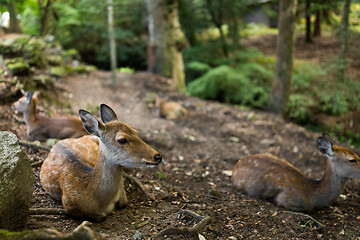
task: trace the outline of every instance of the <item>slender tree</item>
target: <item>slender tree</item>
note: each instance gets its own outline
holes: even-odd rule
[[[338,70],[340,80],[344,80],[345,76],[346,62],[346,57],[348,45],[348,34],[349,16],[351,0],[344,0],[343,4],[342,17],[341,19],[340,34],[341,45],[339,57],[339,62],[338,67],[339,65],[339,72]]]
[[[312,41],[311,23],[311,14],[310,10],[311,6],[311,1],[309,0],[305,0],[305,20],[306,30],[305,43],[311,43]]]
[[[185,45],[186,44],[185,37],[181,29],[178,14],[178,0],[145,0],[147,11],[148,41],[147,51],[148,67],[148,71],[149,71],[161,74],[167,77],[171,77],[174,81],[174,85],[179,91],[184,92],[186,91],[185,80],[184,66],[181,52]]]
[[[293,62],[293,55],[294,43],[295,31],[294,33],[295,25],[295,17],[297,5],[297,0],[280,0],[279,7],[279,21],[278,19],[279,32],[277,42],[277,48],[276,50],[277,54],[276,67],[274,76],[273,81],[269,104],[270,109],[276,113],[281,114],[286,118],[287,112],[287,107],[290,90],[291,80],[292,76]]]
[[[108,28],[109,36],[110,50],[111,66],[112,78],[111,76],[112,81],[112,85],[115,85],[116,83],[116,70],[117,64],[116,47],[115,36],[114,32],[113,13],[113,2],[112,0],[108,0]]]
[[[321,36],[322,28],[321,30],[322,14],[322,10],[320,9],[316,11],[316,16],[315,20],[314,29],[313,37],[319,37]]]
[[[14,0],[8,0],[8,9],[10,16],[10,32],[18,33],[22,33],[22,31],[21,27],[17,18],[17,11],[16,7],[15,2]]]

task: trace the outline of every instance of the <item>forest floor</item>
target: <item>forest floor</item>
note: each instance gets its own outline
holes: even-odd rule
[[[191,227],[199,221],[179,216],[178,212],[183,209],[192,211],[204,216],[211,216],[211,222],[202,233],[206,239],[259,239],[360,239],[360,183],[356,180],[349,181],[341,196],[332,203],[320,209],[301,215],[277,206],[271,201],[249,197],[238,192],[232,188],[229,175],[234,165],[240,158],[252,154],[267,152],[287,160],[304,172],[309,177],[318,178],[322,176],[325,159],[317,149],[317,138],[321,134],[308,131],[269,112],[257,110],[248,110],[216,102],[199,100],[176,92],[170,89],[169,80],[151,73],[117,74],[116,86],[110,85],[110,72],[95,71],[87,75],[75,75],[55,84],[55,88],[44,92],[44,96],[55,98],[66,104],[70,111],[59,105],[49,104],[40,97],[39,106],[41,114],[50,112],[64,115],[77,113],[78,109],[83,108],[98,114],[98,105],[105,103],[113,108],[118,116],[119,120],[127,123],[139,131],[143,139],[162,154],[164,161],[157,168],[147,169],[127,169],[129,174],[138,178],[155,197],[155,201],[148,199],[139,188],[130,181],[126,181],[126,189],[130,204],[124,209],[113,211],[104,222],[91,224],[92,229],[112,239],[132,239],[141,235],[149,239],[166,228]],[[25,229],[54,228],[69,233],[84,220],[65,215],[31,215]],[[147,101],[152,92],[180,103],[188,109],[188,116],[177,120],[168,120],[160,118],[152,104]],[[28,140],[25,125],[15,120],[13,110],[10,105],[0,104],[0,130],[12,131],[22,140]],[[53,200],[43,191],[38,178],[40,167],[32,167],[36,177],[33,208],[61,207],[61,203]],[[43,161],[46,157],[48,152],[23,147],[32,161]],[[310,216],[322,224],[322,227],[312,222]]]

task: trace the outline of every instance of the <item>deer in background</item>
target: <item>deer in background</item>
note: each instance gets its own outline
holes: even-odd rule
[[[49,138],[63,139],[68,138],[77,138],[88,134],[83,127],[81,120],[78,118],[70,116],[48,117],[38,117],[36,113],[36,108],[39,92],[37,91],[32,95],[31,91],[27,91],[26,94],[17,101],[13,105],[15,109],[23,114],[25,123],[27,127],[27,134],[31,141],[37,140],[44,141]]]
[[[124,188],[123,167],[154,167],[161,163],[162,159],[160,153],[147,145],[140,137],[138,132],[128,125],[117,120],[117,116],[111,108],[103,103],[100,107],[102,123],[95,118],[92,114],[84,110],[79,111],[80,116],[85,129],[91,134],[77,139],[67,139],[59,141],[51,150],[48,156],[45,160],[41,168],[40,175],[41,184],[48,194],[55,199],[61,200],[64,207],[70,215],[92,218],[97,221],[103,220],[116,206],[122,208],[126,206],[128,202]],[[94,167],[89,167],[94,164]]]
[[[336,198],[341,192],[348,178],[360,178],[360,158],[349,148],[337,146],[328,134],[324,134],[318,140],[318,148],[327,158],[324,174],[322,178],[318,180],[309,179],[298,169],[285,160],[276,157],[270,154],[259,154],[245,157],[238,161],[233,170],[232,179],[232,183],[235,188],[246,193],[250,196],[258,196],[264,198],[273,198],[277,205],[296,211],[308,211],[318,207],[324,206]]]
[[[157,96],[155,101],[155,105],[158,109],[160,117],[162,117],[168,119],[176,119],[187,115],[187,111],[183,106],[178,103],[172,101],[168,102],[165,101],[165,99]]]

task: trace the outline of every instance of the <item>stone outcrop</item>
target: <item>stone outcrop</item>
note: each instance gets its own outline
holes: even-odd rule
[[[11,230],[16,230],[20,229],[25,225],[31,203],[32,202],[34,177],[28,156],[22,151],[19,145],[17,137],[12,132],[1,131],[0,134],[0,207],[0,228]]]

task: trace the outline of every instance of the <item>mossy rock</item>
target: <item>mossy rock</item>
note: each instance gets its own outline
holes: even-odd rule
[[[22,56],[22,49],[24,45],[28,42],[31,37],[30,35],[20,34],[13,34],[9,37],[5,37],[0,39],[0,54],[4,55],[6,57]]]
[[[45,87],[53,84],[53,80],[50,76],[46,75],[42,75],[43,74],[39,75],[35,75],[32,79],[36,85],[36,86],[40,87],[38,86],[45,86]]]
[[[18,62],[10,63],[6,65],[9,70],[13,76],[25,76],[30,74],[30,65],[26,62],[20,61],[16,61]]]
[[[77,50],[73,48],[70,49],[66,50],[65,49],[62,53],[63,57],[69,60],[69,63],[70,61],[75,59],[80,60],[80,56]]]
[[[53,66],[55,67],[51,67],[50,70],[50,75],[55,77],[60,78],[64,77],[66,75],[66,71],[65,71],[64,67],[60,66]]]
[[[46,59],[49,64],[55,66],[63,65],[63,61],[64,63],[62,56],[58,55],[50,55],[46,56]]]
[[[25,225],[29,208],[32,202],[34,188],[33,188],[34,176],[30,165],[30,161],[26,153],[21,150],[17,137],[13,133],[5,131],[0,131],[0,189],[0,228],[11,230],[16,230],[21,228]]]
[[[46,45],[45,41],[41,38],[31,38],[28,43],[24,45],[23,52],[23,57],[28,61],[30,65],[35,66],[40,68],[44,68],[48,65],[47,64],[46,56],[44,52],[46,47]]]

